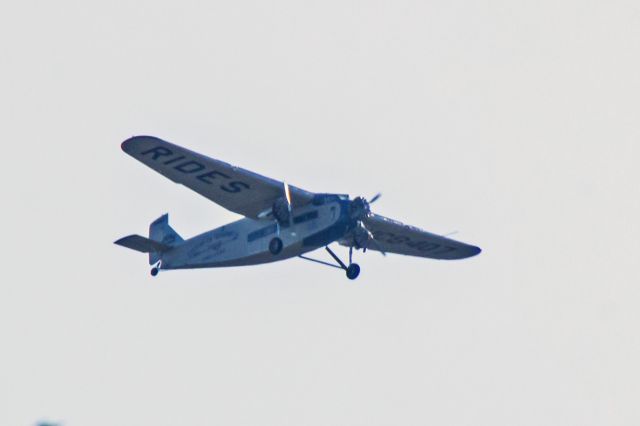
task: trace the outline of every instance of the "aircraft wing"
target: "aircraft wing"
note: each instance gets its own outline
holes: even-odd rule
[[[363,221],[367,229],[373,234],[375,242],[368,245],[368,249],[392,253],[446,260],[461,259],[475,256],[481,252],[480,248],[437,235],[422,230],[376,214],[372,214]]]
[[[271,208],[275,200],[284,196],[284,183],[200,154],[151,136],[135,136],[121,143],[123,151],[173,181],[186,186],[203,196],[229,210],[251,218],[258,218],[259,214]],[[315,194],[293,186],[289,186],[292,207],[308,204]]]

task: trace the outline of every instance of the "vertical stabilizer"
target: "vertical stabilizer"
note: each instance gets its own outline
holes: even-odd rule
[[[164,214],[164,215],[152,222],[149,228],[149,238],[162,244],[170,247],[178,245],[184,241],[182,237],[168,224],[168,214]],[[154,264],[160,260],[160,256],[159,252],[149,253],[149,263]]]

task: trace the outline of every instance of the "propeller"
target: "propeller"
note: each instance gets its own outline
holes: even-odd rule
[[[286,225],[291,226],[292,214],[292,201],[290,188],[286,181],[283,184],[283,196],[276,199],[271,207],[263,212],[259,213],[258,218],[264,218],[270,216],[272,216],[276,223],[276,233],[278,237],[280,234],[280,229],[282,225]]]
[[[290,188],[287,182],[285,181],[283,182],[284,188],[284,193],[287,204],[288,214],[287,213],[288,221],[288,225],[291,226],[292,222],[292,206]],[[292,233],[293,236],[296,233]],[[278,227],[279,229],[279,225],[278,223]]]
[[[353,199],[349,207],[349,213],[351,218],[356,221],[356,225],[352,232],[353,232],[353,244],[358,248],[362,248],[365,253],[367,248],[370,245],[376,250],[385,256],[387,255],[376,240],[374,236],[366,226],[365,221],[371,214],[370,205],[375,202],[381,197],[382,193],[378,193],[369,200],[359,196]]]
[[[286,180],[283,184],[283,196],[276,199],[272,206],[258,214],[258,218],[261,219],[271,216],[278,222],[278,224],[286,222],[290,224],[292,209],[292,201],[290,188]]]
[[[387,255],[388,254],[384,251],[375,238],[373,238],[368,242],[373,245],[375,250],[379,251],[382,255],[386,257]]]
[[[291,195],[289,186],[287,182],[285,181],[283,182],[284,188],[284,192],[285,196],[288,206],[289,212],[291,212]]]

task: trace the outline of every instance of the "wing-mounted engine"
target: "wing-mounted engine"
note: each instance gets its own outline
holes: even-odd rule
[[[279,197],[275,200],[270,208],[258,214],[258,219],[272,219],[276,221],[279,226],[289,226],[292,218],[292,208],[290,190],[286,182],[283,183],[283,196]]]
[[[280,197],[274,202],[271,211],[271,213],[274,219],[277,220],[280,225],[289,224],[291,216],[291,206],[285,197]]]
[[[368,246],[370,241],[373,240],[373,236],[371,232],[359,221],[355,227],[352,231],[351,240],[351,244],[357,249],[361,249],[366,250]]]

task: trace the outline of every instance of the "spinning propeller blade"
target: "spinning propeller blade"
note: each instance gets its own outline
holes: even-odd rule
[[[368,245],[369,245],[384,256],[386,256],[386,252],[382,248],[380,244],[375,240],[375,237],[367,227],[367,220],[371,214],[370,205],[376,201],[381,197],[382,193],[376,193],[369,201],[362,197],[358,196],[351,201],[350,212],[351,217],[356,220],[357,225],[353,232],[353,245],[366,251]]]
[[[378,193],[372,197],[369,201],[369,204],[372,204],[379,199],[382,195],[381,193]]]
[[[290,189],[288,183],[285,181],[283,181],[285,198],[287,202],[288,214],[288,218],[289,226],[291,226],[292,222],[292,209],[291,198]]]
[[[287,201],[289,208],[290,211],[291,209],[291,198],[290,189],[286,181],[284,181],[284,191],[285,197]]]
[[[374,237],[369,241],[373,244],[371,245],[374,246],[375,250],[379,251],[382,255],[386,257],[387,255],[387,253],[383,250]]]

